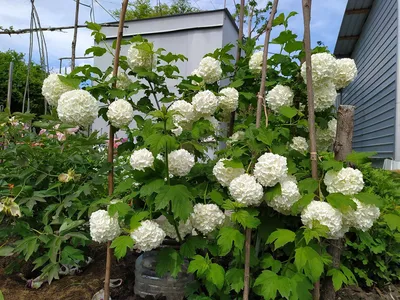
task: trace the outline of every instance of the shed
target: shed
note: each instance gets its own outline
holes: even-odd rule
[[[355,116],[355,123],[353,145],[354,150],[359,151],[377,152],[375,162],[381,164],[385,158],[400,161],[400,98],[399,77],[400,73],[398,32],[399,28],[399,4],[397,0],[348,0],[336,45],[334,51],[335,56],[339,58],[349,57],[355,60],[358,70],[358,76],[350,85],[341,91],[339,99],[341,104],[356,105]]]
[[[155,49],[159,48],[163,48],[168,52],[185,55],[189,61],[177,63],[181,75],[186,76],[191,74],[205,54],[209,53],[230,43],[235,44],[238,37],[238,29],[233,18],[227,9],[220,9],[218,10],[208,11],[166,16],[138,20],[126,21],[125,25],[128,27],[124,29],[124,38],[128,39],[136,35],[140,35],[154,43]],[[104,56],[94,58],[94,65],[104,71],[108,67],[112,65],[113,59],[112,54],[106,53]],[[117,28],[113,27],[102,28],[102,32],[106,35],[106,40],[107,46],[111,47],[117,36]],[[107,124],[103,119],[97,118],[92,126],[92,130],[97,130],[102,133],[107,132]],[[126,55],[129,48],[128,44],[121,47],[121,55]],[[232,49],[232,55],[237,50]],[[173,81],[168,84],[174,86]]]

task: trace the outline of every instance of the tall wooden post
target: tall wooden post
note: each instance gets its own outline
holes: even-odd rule
[[[77,38],[78,25],[79,17],[79,12],[80,0],[75,0],[76,2],[75,15],[75,19],[73,37],[72,45],[71,62],[71,71],[73,71],[75,67],[76,46]]]
[[[13,73],[13,69],[14,65],[13,61],[11,61],[9,67],[9,71],[8,86],[7,97],[7,101],[6,106],[9,110],[11,113],[11,107],[12,89]]]

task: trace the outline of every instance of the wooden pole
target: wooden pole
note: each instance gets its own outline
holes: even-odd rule
[[[126,12],[129,0],[123,0],[120,16],[117,39],[116,42],[114,61],[113,72],[113,77],[117,77],[118,73],[119,61],[121,47],[121,43],[123,36],[123,31],[125,19]],[[111,168],[108,174],[108,193],[110,196],[113,194],[114,186],[114,168],[113,164],[114,154],[114,127],[110,124],[109,134],[108,149],[108,161],[111,165]],[[105,274],[104,299],[108,300],[109,298],[110,272],[111,274],[111,258],[112,252],[111,247],[111,242],[108,242],[107,245],[106,270]],[[116,88],[116,83],[114,80],[113,84],[113,88]]]
[[[270,15],[267,24],[265,40],[264,44],[263,57],[262,72],[260,90],[258,94],[257,110],[256,119],[256,128],[259,128],[261,123],[261,116],[262,108],[264,104],[264,99],[263,95],[265,94],[265,84],[267,69],[268,47],[269,45],[270,33],[272,29],[272,23],[277,10],[278,0],[274,0]],[[245,238],[245,255],[244,278],[244,289],[243,300],[248,300],[250,291],[250,261],[251,241],[252,233],[250,228],[247,228]]]
[[[304,24],[304,48],[305,52],[306,74],[307,87],[308,109],[308,122],[309,128],[310,150],[311,169],[312,173],[312,178],[318,180],[318,166],[317,157],[315,127],[315,117],[313,93],[312,76],[311,53],[311,40],[310,31],[311,9],[311,0],[302,0],[302,4]],[[314,300],[320,300],[320,283],[319,281],[314,284],[313,297]]]
[[[340,105],[338,110],[337,127],[336,137],[334,147],[335,159],[339,161],[344,161],[348,154],[352,153],[352,145],[354,126],[354,115],[355,107],[348,105]],[[341,256],[342,251],[344,246],[344,239],[338,239],[336,240],[330,240],[330,244],[328,248],[328,252],[332,257],[332,262],[333,268],[340,268]],[[327,300],[336,300],[336,294],[333,283],[332,277],[326,277],[323,283],[322,295],[322,299]]]
[[[77,34],[78,29],[79,13],[80,0],[75,0],[76,2],[75,15],[75,19],[73,37],[72,45],[71,64],[71,71],[73,71],[75,67],[75,54],[76,50]]]
[[[238,41],[236,57],[236,63],[237,65],[239,61],[241,56],[241,49],[240,45],[243,41],[243,37],[244,17],[244,12],[245,0],[241,0],[239,18],[239,28]],[[235,111],[231,113],[229,125],[228,130],[228,137],[230,137],[233,133],[235,118]]]
[[[11,106],[12,90],[13,72],[14,63],[15,62],[11,61],[9,67],[9,73],[8,84],[7,99],[6,108],[10,109],[9,110],[10,113],[11,111]]]

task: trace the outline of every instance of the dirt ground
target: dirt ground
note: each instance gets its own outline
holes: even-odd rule
[[[18,275],[4,275],[4,269],[5,265],[0,260],[0,289],[3,293],[6,300],[91,300],[93,295],[98,291],[103,288],[105,261],[105,248],[97,248],[92,251],[94,260],[82,273],[76,276],[66,276],[54,281],[51,285],[45,284],[38,290],[26,288],[25,283]],[[123,282],[122,286],[111,289],[111,296],[113,300],[138,300],[134,295],[133,291],[134,283],[134,267],[136,259],[138,255],[130,251],[125,258],[119,261],[114,260],[112,264],[111,278],[121,278]],[[389,285],[382,288],[373,288],[369,290],[364,290],[359,287],[348,287],[340,290],[337,296],[337,300],[400,300],[400,284],[398,285]]]

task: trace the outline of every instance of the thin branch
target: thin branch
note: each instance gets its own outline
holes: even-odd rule
[[[252,25],[252,20],[254,12],[255,7],[253,6],[252,5],[251,9],[248,19],[248,31],[247,38],[251,39],[251,35],[253,31],[251,27]]]
[[[72,43],[71,62],[71,71],[73,71],[75,67],[76,46],[77,40],[78,27],[79,15],[79,8],[80,0],[75,0],[76,2],[75,19],[73,37]]]
[[[7,34],[9,35],[14,34],[21,34],[30,33],[31,29],[30,28],[20,29],[9,29],[4,28],[0,29],[0,34]],[[74,25],[70,26],[52,27],[40,28],[42,29],[37,28],[33,28],[32,31],[60,31],[65,30],[74,29]],[[118,27],[118,24],[102,23],[98,24],[104,27]],[[86,28],[89,26],[87,25],[78,25],[77,28]],[[128,28],[128,26],[124,26],[124,28]]]

